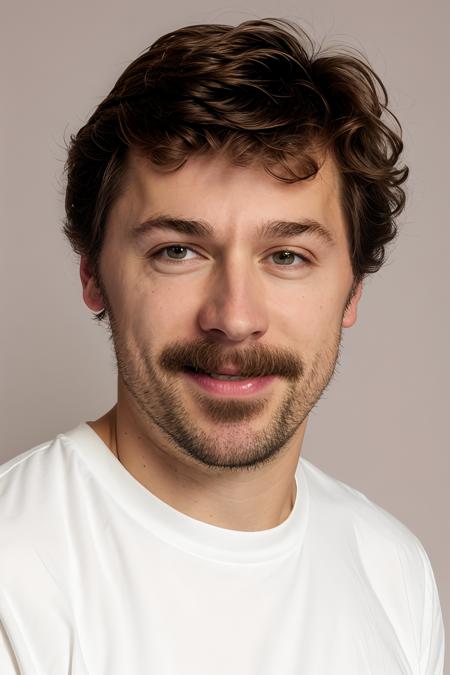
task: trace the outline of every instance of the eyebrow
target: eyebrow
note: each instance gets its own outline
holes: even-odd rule
[[[298,221],[271,220],[263,223],[256,229],[256,237],[264,239],[279,238],[292,238],[304,234],[314,235],[329,247],[336,245],[336,240],[329,230],[317,221],[308,217]],[[200,220],[185,219],[161,214],[147,219],[142,223],[131,229],[131,235],[133,239],[139,239],[152,230],[170,230],[182,234],[203,238],[212,237],[215,229],[207,222]]]

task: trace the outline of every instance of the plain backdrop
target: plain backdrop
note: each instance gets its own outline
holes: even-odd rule
[[[204,23],[236,24],[244,20],[274,16],[297,20],[317,42],[348,44],[362,51],[387,85],[391,106],[404,128],[405,160],[411,169],[406,210],[400,221],[400,234],[381,271],[366,280],[357,326],[344,331],[344,349],[335,378],[310,419],[302,453],[320,468],[357,489],[397,517],[417,535],[426,548],[436,576],[446,626],[450,615],[449,537],[450,497],[449,421],[450,417],[450,325],[449,122],[450,4],[445,0],[414,1],[316,0],[243,0],[236,4],[215,0],[167,0],[163,3],[96,0],[21,2],[3,1],[0,49],[2,77],[1,119],[0,372],[0,462],[86,420],[100,416],[114,404],[116,385],[114,358],[105,328],[95,325],[81,299],[77,259],[62,236],[65,144],[109,90],[125,66],[162,34],[187,24]]]

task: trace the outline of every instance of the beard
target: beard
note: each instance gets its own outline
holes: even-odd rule
[[[244,349],[225,349],[216,342],[201,340],[186,342],[176,341],[165,346],[158,355],[154,355],[143,342],[135,341],[133,345],[122,332],[103,289],[110,336],[114,346],[118,374],[134,402],[150,443],[156,426],[174,450],[211,469],[251,470],[273,461],[292,438],[319,400],[332,378],[339,360],[342,337],[341,326],[330,334],[308,363],[295,352],[260,344]],[[251,398],[216,398],[202,393],[193,385],[189,385],[190,406],[186,407],[186,379],[181,373],[188,366],[215,373],[227,362],[235,363],[246,377],[269,375],[277,375],[286,381],[285,392],[268,419],[268,412],[277,393],[255,395]],[[278,379],[271,386],[278,388],[284,383]],[[260,421],[264,416],[267,421],[262,425]]]

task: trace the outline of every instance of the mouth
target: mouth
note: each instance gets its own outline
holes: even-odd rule
[[[232,381],[245,380],[249,379],[248,375],[234,374],[223,372],[210,372],[195,368],[190,366],[186,366],[183,370],[189,373],[207,376],[213,379],[228,381]]]
[[[225,397],[238,397],[251,395],[260,392],[267,387],[276,379],[275,376],[251,376],[239,374],[210,373],[193,367],[185,367],[183,371],[187,377],[188,381],[210,394]]]

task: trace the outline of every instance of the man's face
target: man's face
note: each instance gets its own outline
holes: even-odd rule
[[[162,437],[167,450],[210,467],[254,467],[275,458],[281,449],[303,431],[308,414],[327,385],[335,369],[343,328],[354,324],[360,287],[345,310],[353,279],[335,166],[329,158],[315,178],[288,185],[270,176],[260,167],[233,167],[221,156],[192,157],[178,172],[159,173],[141,156],[130,154],[125,189],[111,210],[100,261],[101,297],[82,259],[82,274],[85,301],[91,309],[107,308],[119,371],[119,400],[132,411],[148,438]],[[195,373],[195,369],[217,374],[228,368],[246,376],[246,380],[232,381]],[[278,231],[269,231],[270,225],[281,222],[306,224],[303,232],[294,225],[278,225]],[[179,220],[201,222],[203,232],[191,225],[181,226]],[[328,232],[330,241],[317,233],[317,222]],[[159,226],[168,218],[179,221],[172,228]]]

